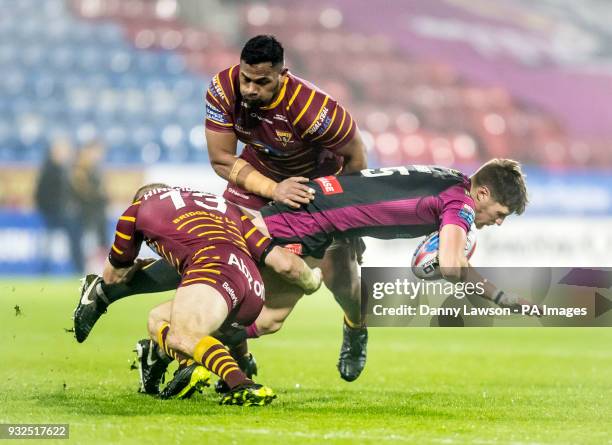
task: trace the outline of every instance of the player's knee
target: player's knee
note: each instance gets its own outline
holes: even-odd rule
[[[275,333],[281,329],[284,323],[285,322],[279,321],[271,321],[265,328],[262,333],[269,334]]]
[[[147,328],[151,338],[156,338],[157,336],[158,326],[158,322],[154,318],[150,312],[147,322]]]
[[[258,320],[257,324],[257,328],[259,332],[259,335],[266,335],[274,333],[280,330],[284,324],[284,320],[265,319],[263,320]]]
[[[325,277],[324,275],[324,283],[337,299],[349,299],[358,297],[359,284],[358,280],[354,279],[350,274],[343,274],[333,273]]]

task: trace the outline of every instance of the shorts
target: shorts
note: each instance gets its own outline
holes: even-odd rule
[[[226,301],[229,312],[226,323],[236,323],[242,326],[247,326],[254,322],[261,311],[265,300],[265,290],[263,282],[255,261],[250,256],[240,249],[230,244],[217,244],[205,252],[206,256],[198,256],[184,267],[179,288],[193,284],[206,284],[217,290]]]

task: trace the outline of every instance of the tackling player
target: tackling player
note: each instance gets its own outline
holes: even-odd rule
[[[141,368],[141,378],[145,391],[159,383],[170,357],[185,362],[191,358],[197,363],[184,367],[188,380],[201,365],[224,380],[230,389],[221,399],[220,404],[260,405],[270,403],[275,396],[271,389],[255,383],[247,377],[226,349],[214,336],[230,328],[249,325],[255,320],[261,310],[265,297],[264,286],[256,264],[265,264],[290,282],[298,285],[308,292],[314,292],[321,284],[320,271],[310,269],[302,259],[283,248],[271,246],[269,238],[263,235],[237,207],[212,194],[192,191],[184,188],[171,188],[162,184],[152,184],[141,188],[137,193],[132,204],[119,219],[114,241],[103,274],[104,281],[109,284],[127,281],[143,241],[174,267],[181,277],[174,299],[160,306],[166,311],[165,319],[155,325],[149,324],[150,336],[158,341],[159,349],[154,342],[139,342],[141,362],[147,356],[148,369]],[[157,361],[153,354],[160,360],[159,369],[153,372],[151,362]],[[165,312],[158,307],[156,313]],[[200,374],[194,380],[202,380]]]
[[[209,155],[214,171],[229,182],[224,198],[256,214],[261,207],[272,200],[293,207],[308,203],[313,197],[312,188],[304,183],[309,179],[332,174],[356,172],[366,167],[365,148],[356,125],[349,112],[323,91],[291,73],[284,64],[284,49],[273,36],[261,35],[249,40],[242,50],[239,63],[214,75],[206,94],[206,138]],[[359,239],[345,240],[334,242],[323,256],[321,266],[324,273],[324,281],[344,311],[343,339],[338,366],[342,379],[354,381],[364,369],[366,357],[367,331],[361,320],[361,302],[357,260],[363,249]],[[161,260],[144,270],[136,273],[129,285],[113,286],[102,284],[91,287],[96,306],[78,307],[75,313],[75,335],[79,342],[84,341],[100,316],[112,302],[129,295],[170,290],[177,284],[176,273]],[[303,293],[299,288],[282,283],[264,270],[264,278],[270,294],[275,295],[275,301],[284,301],[293,306]],[[87,276],[84,290],[90,289],[89,284],[98,279],[94,276]],[[246,144],[240,155],[236,157],[238,140]],[[255,365],[247,358],[244,367]]]

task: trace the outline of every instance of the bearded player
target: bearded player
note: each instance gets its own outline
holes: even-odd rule
[[[171,357],[184,363],[179,380],[202,380],[202,375],[191,375],[203,367],[225,380],[229,390],[221,399],[221,404],[260,405],[270,403],[275,396],[271,389],[254,383],[239,367],[235,360],[215,337],[226,330],[252,323],[261,311],[265,297],[264,287],[256,263],[270,267],[286,279],[311,293],[321,285],[320,272],[312,270],[297,256],[282,248],[271,246],[269,238],[263,235],[237,207],[214,195],[181,188],[171,188],[162,184],[153,184],[140,189],[135,196],[133,204],[119,217],[115,238],[102,276],[107,284],[127,281],[143,240],[178,271],[181,280],[173,300],[162,305],[168,314],[160,323],[148,325],[151,336],[156,342],[138,342],[141,348],[156,348],[139,354],[149,356],[148,361],[155,361],[153,355],[157,356],[163,364]],[[141,382],[144,387],[151,383],[149,378],[141,366]],[[186,363],[191,360],[195,361],[193,365]]]
[[[215,171],[229,182],[224,197],[250,211],[255,216],[264,204],[273,201],[295,208],[312,201],[314,189],[304,183],[310,178],[342,173],[347,174],[366,168],[365,149],[356,124],[350,114],[331,97],[308,82],[290,73],[284,64],[284,52],[280,43],[272,36],[257,36],[248,41],[241,52],[240,64],[222,71],[214,76],[206,93],[206,137],[210,160]],[[363,245],[356,239],[341,239],[331,244],[322,258],[321,268],[324,272],[324,281],[344,311],[343,341],[338,366],[342,379],[354,381],[364,369],[366,357],[367,331],[362,322],[360,292],[357,261]],[[112,302],[132,294],[169,290],[176,287],[178,280],[176,273],[163,261],[158,261],[145,270],[137,271],[129,284],[107,285],[95,276],[87,276],[81,301],[95,301],[94,305],[79,305],[75,312],[75,334],[79,342],[84,341],[97,320]],[[264,270],[264,279],[270,295],[283,304],[293,306],[304,293],[298,288],[288,285]],[[256,369],[249,355],[241,359],[242,368]],[[236,157],[238,140],[246,144],[240,156]],[[259,333],[252,329],[251,336],[256,337]]]

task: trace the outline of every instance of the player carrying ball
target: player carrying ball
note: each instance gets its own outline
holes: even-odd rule
[[[264,233],[271,233],[273,245],[293,245],[306,256],[320,257],[332,240],[342,236],[368,236],[382,239],[415,238],[439,230],[439,242],[438,255],[442,277],[452,282],[462,281],[483,284],[483,297],[503,306],[534,305],[528,301],[497,288],[494,283],[486,280],[469,264],[465,254],[466,236],[473,223],[478,228],[491,225],[500,225],[511,213],[522,214],[527,203],[527,192],[524,177],[517,162],[506,159],[493,159],[482,166],[469,178],[456,170],[434,166],[410,166],[365,170],[356,174],[318,178],[307,185],[316,189],[313,201],[297,210],[283,204],[273,203],[262,209],[262,218],[254,219],[254,224]],[[274,300],[274,305],[266,305],[253,325],[233,333],[233,342],[239,341],[255,329],[262,334],[273,333],[279,329],[292,310],[291,300]],[[169,383],[169,387],[182,387],[187,383],[176,379]]]
[[[230,389],[221,399],[220,404],[261,405],[269,403],[276,397],[270,388],[254,383],[239,367],[235,360],[214,336],[227,330],[253,323],[261,310],[265,299],[264,286],[256,264],[267,265],[287,280],[310,293],[318,289],[321,283],[320,270],[312,270],[299,257],[280,247],[273,247],[269,238],[263,235],[237,207],[214,195],[181,188],[171,188],[162,184],[153,184],[142,188],[136,193],[133,204],[119,217],[114,241],[103,274],[105,283],[117,283],[128,280],[143,240],[180,274],[181,280],[173,300],[154,309],[158,315],[155,321],[149,323],[150,336],[158,342],[139,341],[141,359],[146,356],[147,368],[141,368],[141,379],[148,386],[159,384],[160,374],[153,369],[158,360],[164,371],[170,359],[177,359],[185,365],[179,370],[190,379],[201,382],[206,378],[200,365],[222,378]]]
[[[467,235],[473,223],[478,229],[490,225],[501,225],[509,214],[523,214],[528,200],[525,179],[518,162],[506,159],[493,159],[482,166],[470,178],[456,170],[435,166],[410,166],[363,170],[354,174],[318,178],[306,184],[316,190],[313,201],[297,209],[278,203],[272,203],[261,210],[262,217],[252,221],[265,233],[270,233],[274,245],[291,246],[305,256],[320,257],[333,240],[343,237],[366,236],[382,239],[415,238],[439,230],[439,264],[442,277],[450,281],[463,281],[482,282],[483,278],[469,265],[464,251]],[[254,330],[263,335],[278,331],[293,308],[288,300],[286,305],[275,304],[274,309],[265,306],[253,327],[247,328],[245,335]],[[506,293],[502,292],[489,282],[486,287],[485,297],[502,304],[511,305],[523,302]]]

